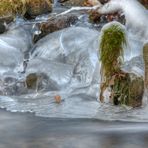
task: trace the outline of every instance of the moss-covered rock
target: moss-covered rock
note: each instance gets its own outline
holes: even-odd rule
[[[94,11],[90,11],[89,14],[89,20],[91,23],[95,23],[96,24],[100,23],[101,19],[101,15],[102,16],[99,12],[92,10]]]
[[[24,15],[26,11],[26,4],[25,0],[1,0],[0,3],[0,22],[5,22],[3,21],[9,22],[13,20],[17,14],[20,15]]]
[[[111,88],[112,93],[111,94],[111,100],[112,100],[114,105],[120,105],[124,104],[125,105],[134,107],[138,107],[142,105],[142,101],[144,90],[144,84],[143,77],[140,77],[134,74],[128,73],[126,73],[122,71],[119,74],[114,77],[114,84],[110,86]]]
[[[75,23],[76,23],[76,22],[78,19],[79,18],[75,15],[71,14],[67,14],[62,16],[61,16],[53,18],[54,19],[50,19],[46,22],[39,24],[38,23],[38,27],[41,32],[40,34],[34,35],[33,41],[36,42],[43,37],[50,33],[63,29],[69,27]]]
[[[52,5],[51,0],[0,0],[0,22],[5,22],[5,21],[9,23],[9,22],[13,21],[13,19],[17,16],[15,15],[28,16],[31,18],[36,17],[38,15],[45,14],[43,13],[51,12],[52,8]]]
[[[36,73],[33,73],[29,74],[26,78],[26,84],[28,89],[36,89],[37,87],[37,83],[38,79],[39,79],[37,74]]]
[[[101,71],[102,83],[101,88],[100,99],[102,102],[104,101],[103,94],[106,89],[106,88],[110,88],[111,91],[110,100],[114,105],[120,105],[124,104],[125,105],[134,107],[138,107],[142,105],[142,101],[144,90],[144,83],[143,78],[134,74],[128,73],[121,70],[123,51],[123,45],[126,45],[126,34],[124,28],[121,24],[117,23],[113,22],[115,23],[111,23],[103,28],[101,33],[100,48],[100,58],[102,66]]]
[[[52,11],[52,5],[51,0],[26,0],[27,15],[31,17],[32,18],[37,16],[38,15],[44,14]]]

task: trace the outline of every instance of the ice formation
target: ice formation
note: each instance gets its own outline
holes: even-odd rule
[[[0,36],[0,42],[1,46],[0,47],[0,74],[4,74],[6,72],[14,72],[23,62],[24,57],[24,53],[31,47],[31,43],[30,38],[31,40],[31,34],[22,27],[18,28],[16,28],[12,29],[5,33],[1,35]]]
[[[135,34],[143,38],[143,42],[147,42],[148,40],[148,17],[147,10],[136,0],[111,0],[98,10],[99,12],[104,14],[105,13],[110,13],[118,11],[122,11],[124,13],[126,20],[126,24],[127,28],[132,30],[134,33]]]

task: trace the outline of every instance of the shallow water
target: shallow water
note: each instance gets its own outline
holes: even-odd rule
[[[91,148],[121,148],[147,148],[148,144],[148,123],[141,123],[119,122],[116,121],[112,122],[106,122],[98,120],[78,119],[67,119],[45,118],[35,117],[34,115],[26,113],[25,114],[21,113],[13,113],[7,112],[3,110],[0,110],[0,117],[1,115],[0,122],[0,147],[3,148],[10,148],[8,147],[15,148]]]

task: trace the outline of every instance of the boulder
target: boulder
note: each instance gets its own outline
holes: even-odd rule
[[[8,23],[14,19],[17,14],[20,15],[24,15],[26,11],[26,2],[23,0],[1,0],[0,3],[0,22],[8,22]]]
[[[144,92],[144,84],[143,77],[137,76],[136,74],[130,73],[126,73],[122,71],[120,73],[115,76],[111,77],[114,79],[114,82],[110,85],[111,89],[111,94],[110,98],[112,101],[114,105],[122,105],[122,104],[133,107],[138,107],[142,105],[142,100]]]
[[[39,30],[41,31],[39,35],[38,33],[37,36],[35,33],[33,41],[35,42],[39,40],[41,38],[45,36],[50,33],[63,29],[69,27],[75,23],[76,23],[76,22],[78,19],[76,15],[71,14],[67,14],[62,16],[61,16],[53,18],[54,19],[50,19],[46,22],[39,24],[38,25]]]
[[[26,13],[26,17],[34,18],[35,17],[39,15],[47,13],[52,11],[52,5],[51,0],[26,0],[26,10],[27,8]]]
[[[12,21],[13,21],[13,19],[17,16],[15,15],[19,15],[24,16],[24,15],[28,18],[33,18],[37,16],[38,15],[40,15],[46,13],[51,12],[52,8],[52,4],[50,0],[31,0],[33,1],[29,0],[1,0],[0,3],[0,23],[2,22],[6,22],[8,23]]]

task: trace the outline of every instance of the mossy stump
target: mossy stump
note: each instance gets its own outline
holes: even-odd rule
[[[115,22],[111,23],[110,23],[104,27],[103,28],[101,32],[100,47],[100,58],[102,67],[101,68],[101,76],[102,80],[100,97],[100,101],[103,102],[104,100],[103,94],[107,88],[110,88],[110,102],[111,102],[115,105],[125,105],[134,107],[138,107],[142,105],[142,99],[144,91],[144,83],[143,78],[134,74],[128,73],[121,70],[121,66],[123,62],[123,48],[126,44],[126,33],[124,28],[120,23]]]
[[[143,48],[143,57],[145,65],[145,87],[148,91],[148,43],[146,43]]]

